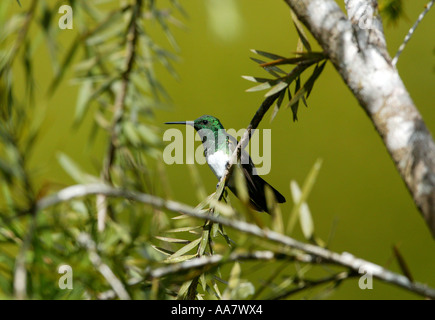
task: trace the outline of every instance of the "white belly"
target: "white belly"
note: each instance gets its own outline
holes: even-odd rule
[[[227,162],[231,159],[230,158],[227,154],[220,150],[219,150],[214,153],[207,156],[206,160],[211,169],[218,179],[221,179],[225,171]]]

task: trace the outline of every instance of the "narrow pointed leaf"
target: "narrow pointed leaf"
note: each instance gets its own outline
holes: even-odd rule
[[[273,81],[273,79],[261,78],[260,77],[246,76],[243,75],[242,78],[244,78],[246,80],[254,82],[261,83],[272,81]]]
[[[276,116],[280,108],[282,103],[285,96],[286,90],[283,90],[278,98],[275,106],[271,116],[270,122],[272,122]]]
[[[199,238],[195,240],[184,246],[177,251],[165,260],[169,261],[173,260],[173,259],[181,256],[195,248],[200,242],[201,240],[201,238]]]
[[[306,239],[311,239],[313,235],[314,227],[313,221],[311,215],[309,208],[306,202],[304,202],[299,205],[299,219],[302,231]],[[291,191],[293,199],[295,203],[299,202],[301,198],[301,191],[296,181],[292,181],[291,184]]]
[[[283,90],[288,87],[288,83],[282,81],[277,84],[270,90],[266,93],[265,97],[268,97]]]
[[[326,64],[326,61],[319,66],[316,66],[315,70],[314,70],[312,75],[309,79],[306,84],[306,92],[307,90],[306,98],[308,98],[311,92],[314,85],[315,80],[319,77],[323,70]]]
[[[159,236],[155,236],[156,239],[166,242],[173,243],[178,243],[187,244],[191,242],[189,240],[173,238]]]
[[[265,57],[268,58],[275,60],[279,59],[283,59],[285,58],[279,55],[263,51],[252,49],[251,48],[251,52]]]
[[[173,229],[171,229],[164,232],[168,233],[173,233],[188,232],[201,228],[200,226],[194,226],[190,227],[184,227]]]
[[[291,16],[300,39],[304,46],[309,52],[311,51],[311,47],[305,33],[303,29],[303,27],[299,20],[293,11],[291,11]]]

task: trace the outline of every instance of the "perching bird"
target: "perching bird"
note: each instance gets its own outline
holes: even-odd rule
[[[207,163],[213,172],[220,181],[225,172],[228,163],[238,143],[236,139],[227,133],[219,120],[211,115],[205,115],[193,121],[166,122],[165,124],[175,124],[192,125],[201,137],[202,142]],[[286,200],[283,195],[260,177],[259,175],[255,174],[256,170],[254,165],[248,153],[244,150],[241,151],[241,161],[242,171],[246,180],[247,189],[249,194],[250,203],[255,210],[269,213],[267,206],[264,187],[268,185],[274,193],[276,199],[278,203],[284,203]],[[230,190],[237,196],[237,192],[233,175],[227,184]]]

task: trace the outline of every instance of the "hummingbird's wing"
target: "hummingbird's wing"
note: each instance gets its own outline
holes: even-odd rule
[[[257,174],[255,166],[246,150],[242,149],[241,154],[241,168],[245,178],[250,200],[251,205],[258,211],[263,211],[269,213],[265,196],[265,186],[268,185],[274,193],[276,199],[278,203],[282,203],[286,201],[285,197],[279,192],[264,180]],[[229,135],[229,143],[231,152],[234,152],[238,143],[237,139]],[[237,196],[237,191],[235,185],[229,184],[228,186],[233,193]]]

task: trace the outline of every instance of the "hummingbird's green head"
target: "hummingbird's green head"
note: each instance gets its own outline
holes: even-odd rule
[[[195,129],[195,130],[199,131],[203,129],[207,129],[209,130],[216,131],[220,130],[224,128],[218,119],[212,116],[208,115],[204,115],[194,120],[193,125]]]

